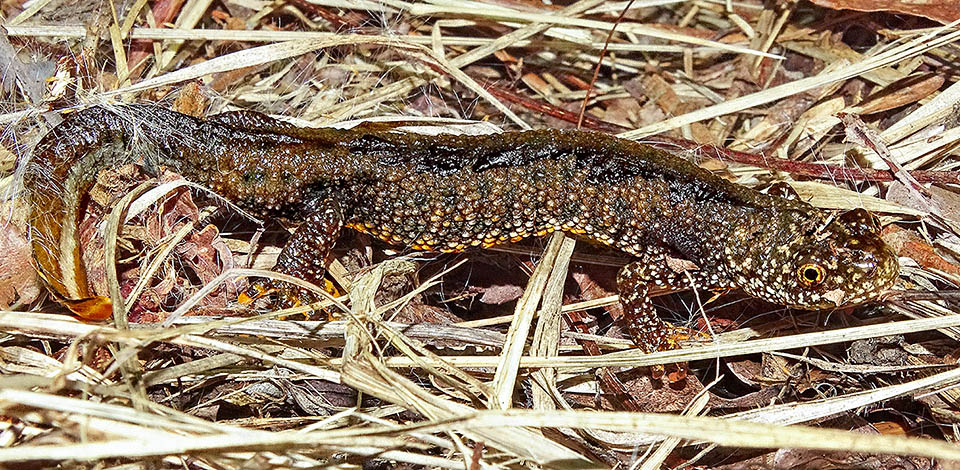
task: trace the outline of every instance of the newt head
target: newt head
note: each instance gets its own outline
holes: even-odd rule
[[[812,216],[808,211],[791,211],[764,227],[759,237],[753,236],[757,229],[738,230],[738,237],[743,242],[745,257],[736,257],[737,263],[731,267],[736,273],[734,277],[747,293],[792,308],[813,310],[852,306],[876,299],[893,285],[899,273],[898,256],[881,240],[878,220],[864,209],[853,209],[834,217]]]

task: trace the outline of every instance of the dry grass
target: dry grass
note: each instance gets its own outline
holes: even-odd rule
[[[0,464],[110,468],[280,468],[421,466],[428,468],[645,468],[773,466],[825,458],[853,465],[871,456],[883,466],[959,462],[956,355],[960,236],[957,160],[957,28],[891,15],[831,11],[793,2],[635,1],[622,22],[616,20],[627,3],[582,0],[561,8],[528,1],[291,1],[233,0],[107,4],[42,0],[23,5],[5,3],[7,39],[0,38],[0,63],[11,63],[3,80],[5,138],[0,153],[10,230],[20,231],[15,158],[58,120],[53,110],[104,103],[157,101],[204,115],[243,107],[314,126],[387,117],[426,129],[490,132],[463,122],[490,121],[504,128],[575,127],[582,100],[589,96],[583,126],[636,139],[664,135],[687,156],[739,183],[760,187],[785,180],[814,205],[830,209],[867,208],[881,215],[904,267],[897,290],[881,307],[822,316],[797,312],[797,317],[760,302],[709,301],[709,292],[670,298],[663,304],[681,311],[682,320],[727,319],[730,332],[710,331],[714,341],[647,356],[629,348],[616,328],[600,328],[615,297],[601,287],[617,257],[577,248],[573,239],[557,234],[540,250],[537,243],[459,258],[398,257],[384,246],[347,239],[348,251],[330,270],[346,295],[309,307],[273,312],[201,308],[207,298],[257,275],[317,287],[267,271],[280,245],[273,239],[251,254],[250,223],[221,216],[224,242],[235,257],[216,276],[147,316],[140,309],[163,279],[184,279],[178,252],[217,210],[203,206],[197,222],[182,225],[148,253],[137,253],[125,236],[170,193],[196,186],[182,182],[141,183],[104,215],[105,248],[107,284],[118,303],[110,325],[84,324],[64,315],[49,301],[0,314]],[[526,279],[498,283],[524,289],[515,302],[470,309],[498,284],[472,280],[464,271],[505,277],[491,259]],[[631,369],[692,360],[692,376],[673,386]],[[867,130],[868,141],[847,142],[843,130]],[[592,322],[583,331],[570,327],[584,311]],[[125,279],[124,266],[140,266],[138,279]],[[857,348],[873,346],[876,354],[856,360]],[[581,293],[569,288],[571,272],[578,273]],[[335,314],[332,320],[316,319],[319,306]],[[0,257],[0,275],[10,275],[10,264]],[[742,449],[799,449],[782,454]],[[595,84],[589,85],[595,64],[602,62]]]

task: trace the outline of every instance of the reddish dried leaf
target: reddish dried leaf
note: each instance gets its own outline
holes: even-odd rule
[[[763,375],[764,365],[748,358],[742,360],[727,360],[726,364],[733,376],[745,384],[755,387],[761,386],[761,381],[767,378]]]
[[[219,234],[219,230],[214,225],[208,225],[198,231],[192,231],[175,251],[185,268],[191,270],[202,285],[210,282],[225,270],[233,267],[234,260],[232,254]],[[148,239],[144,241],[152,246],[179,230],[186,223],[199,221],[199,210],[188,190],[182,188],[164,199],[160,217],[147,217]],[[223,307],[229,302],[235,300],[238,294],[237,287],[233,282],[227,282],[217,290],[205,297],[199,305],[207,307]],[[183,276],[178,276],[177,285],[189,293],[197,288]],[[163,182],[180,179],[176,174],[167,174],[162,177]]]
[[[211,282],[225,270],[233,268],[233,255],[222,238],[217,227],[213,225],[208,225],[200,231],[192,233],[184,244],[177,250],[184,262],[186,267],[194,271],[202,285]],[[233,282],[225,282],[220,288],[205,297],[200,305],[214,307],[223,307],[238,297],[239,293],[237,285]]]
[[[14,302],[31,303],[38,297],[41,291],[41,287],[32,263],[32,257],[29,243],[22,231],[21,226],[7,219],[0,220],[0,309],[8,309]]]
[[[214,90],[220,92],[224,91],[238,82],[256,73],[265,68],[265,65],[259,65],[257,66],[243,67],[215,74],[214,79],[210,84],[209,87]]]
[[[640,104],[634,97],[627,98],[613,99],[608,101],[603,117],[606,121],[626,127],[634,127],[633,119],[637,114],[640,109]]]
[[[585,300],[590,300],[605,297],[614,293],[606,290],[602,287],[587,274],[578,272],[572,274],[572,278],[576,281],[581,291],[581,297]],[[616,320],[620,320],[623,315],[623,310],[621,305],[619,303],[604,307],[604,310]]]
[[[932,0],[811,0],[814,4],[824,7],[839,10],[851,10],[867,12],[891,12],[907,14],[925,17],[945,24],[960,19],[960,3],[954,1]]]
[[[870,97],[862,104],[860,113],[864,115],[885,111],[918,101],[928,96],[940,88],[946,79],[943,75],[936,73],[925,73],[904,78],[891,84],[879,93]]]
[[[158,323],[167,318],[163,312],[164,300],[168,298],[177,286],[177,280],[175,270],[171,269],[161,269],[159,282],[154,282],[152,286],[146,288],[131,308],[128,317],[129,323]],[[125,273],[134,277],[125,283],[121,291],[125,296],[129,294],[139,277],[139,269],[133,269]]]
[[[516,285],[494,285],[489,287],[479,288],[482,294],[479,300],[486,304],[500,305],[517,299],[523,294],[523,288]]]
[[[694,375],[686,375],[680,380],[671,383],[664,379],[655,379],[642,368],[635,371],[622,373],[618,375],[628,395],[633,398],[632,403],[636,404],[639,409],[630,411],[651,412],[680,412],[705,388]],[[617,409],[607,402],[608,397],[604,395],[601,399],[606,409]]]
[[[196,291],[199,287],[194,280],[199,280],[200,285],[210,282],[225,270],[234,266],[233,256],[215,226],[207,226],[189,233],[174,251],[176,262],[162,266],[131,308],[129,319],[135,323],[149,323],[163,320],[164,311],[180,300]],[[137,165],[126,165],[121,167],[101,172],[96,185],[91,191],[91,201],[80,224],[79,237],[89,282],[94,293],[102,296],[107,294],[104,258],[104,239],[97,227],[104,216],[101,207],[110,207],[117,199],[142,181],[143,177]],[[196,223],[200,217],[199,209],[193,201],[190,191],[185,188],[180,188],[159,200],[159,208],[150,209],[132,220],[123,230],[125,246],[149,250],[169,241],[169,237],[189,223]],[[137,255],[132,263],[118,264],[122,295],[130,294],[143,275],[142,256]],[[237,299],[238,285],[234,282],[227,282],[206,297],[198,304],[203,307],[222,307]],[[161,183],[179,180],[181,176],[166,171],[160,178]]]
[[[429,323],[444,324],[453,324],[462,320],[448,310],[422,303],[422,299],[418,297],[405,306],[392,320],[402,323],[415,324]]]
[[[208,98],[202,94],[199,81],[191,81],[185,85],[180,91],[173,105],[173,110],[189,115],[199,117],[203,115],[203,112],[208,103]]]
[[[934,248],[913,232],[902,229],[895,226],[890,226],[883,232],[883,238],[899,256],[905,256],[913,259],[924,268],[938,270],[952,274],[956,276],[960,276],[960,267],[948,261],[935,252]]]
[[[138,77],[143,64],[153,54],[153,41],[146,39],[137,39],[132,41],[127,54],[127,63],[131,67],[130,72],[131,78]],[[158,27],[162,27],[166,23],[173,22],[178,14],[185,0],[158,0],[152,4],[152,13]]]

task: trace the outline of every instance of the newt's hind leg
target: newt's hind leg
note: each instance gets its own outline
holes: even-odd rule
[[[307,204],[305,211],[307,215],[303,222],[290,238],[284,247],[274,268],[277,272],[285,274],[322,286],[326,269],[326,259],[339,236],[343,225],[343,217],[339,203],[332,199],[317,199]],[[241,303],[246,303],[267,295],[276,294],[276,307],[287,308],[310,303],[318,300],[313,293],[281,281],[269,280],[261,283],[253,284],[241,298]]]

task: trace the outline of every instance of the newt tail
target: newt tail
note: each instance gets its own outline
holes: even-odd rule
[[[326,256],[344,227],[368,233],[388,243],[414,249],[453,252],[486,247],[561,230],[620,251],[632,261],[618,275],[618,288],[632,334],[639,345],[648,351],[670,347],[671,329],[656,316],[647,294],[649,285],[720,290],[738,288],[754,296],[789,307],[815,309],[854,305],[875,299],[894,284],[899,271],[896,257],[880,238],[876,218],[861,208],[837,214],[811,207],[790,191],[766,195],[727,181],[676,156],[645,145],[594,132],[543,130],[480,136],[424,135],[368,128],[346,130],[300,128],[257,113],[233,112],[200,119],[153,106],[135,105],[112,108],[96,107],[73,113],[39,143],[27,168],[25,183],[31,200],[31,241],[38,271],[55,298],[83,318],[100,319],[109,316],[110,301],[90,294],[76,236],[82,201],[100,170],[134,160],[139,153],[148,173],[164,165],[255,213],[301,223],[281,253],[276,270],[313,282],[322,281]]]
[[[119,116],[102,108],[92,108],[81,112],[53,130],[38,144],[28,165],[24,181],[30,200],[29,234],[38,274],[56,300],[66,306],[79,317],[90,320],[104,320],[112,314],[112,305],[109,297],[90,295],[77,233],[83,197],[88,193],[101,169],[121,164],[123,149],[115,147],[126,147],[127,133],[123,132],[124,126],[118,125]]]

